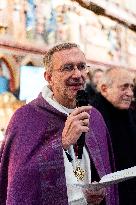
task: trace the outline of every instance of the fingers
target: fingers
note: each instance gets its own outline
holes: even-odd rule
[[[83,126],[88,126],[89,124],[89,119],[83,119],[85,120],[81,120],[82,127]]]
[[[76,108],[75,109],[71,114],[71,116],[75,116],[83,112],[89,112],[91,110],[92,106],[84,106]]]
[[[90,111],[91,107],[92,106],[81,106],[83,107],[76,108],[67,118],[66,123],[65,121],[65,126],[62,133],[62,144],[64,149],[68,149],[70,145],[75,144],[79,138],[81,136],[82,132],[86,132],[85,133],[89,131],[89,120],[90,116],[88,112]]]
[[[90,118],[90,116],[87,112],[83,111],[85,112],[82,112],[76,115],[77,116],[72,116],[73,119],[81,120],[85,119]]]
[[[106,189],[104,188],[102,188],[98,190],[85,189],[84,192],[85,194],[89,194],[98,195],[96,196],[101,195],[99,196],[103,195],[102,196],[104,195],[104,197],[106,193]]]
[[[87,111],[81,110],[83,111],[79,113],[79,109],[78,111],[78,114],[75,115],[75,112],[73,115],[73,112],[68,116],[67,121],[69,121],[69,124],[74,123],[79,121],[82,122],[81,125],[84,125],[82,126],[87,125],[90,123],[88,123],[90,117],[89,113],[85,112]],[[88,120],[84,120],[87,119],[88,119]],[[81,121],[82,120],[84,121]]]
[[[65,125],[67,126],[67,128],[73,127],[78,128],[75,130],[79,129],[80,132],[80,127],[83,126],[88,126],[89,124],[89,120],[90,116],[86,111],[85,113],[84,109],[77,109],[75,113],[74,110],[67,118]],[[85,106],[83,107],[87,107],[87,111],[88,109],[88,107],[90,106]],[[83,132],[85,129],[86,128],[83,128]],[[89,130],[87,129],[85,132],[86,132]],[[82,111],[80,114],[79,111]],[[76,115],[74,114],[79,113]]]
[[[84,112],[82,113],[81,113],[76,116],[69,117],[69,119],[67,119],[67,123],[69,127],[70,128],[75,130],[75,133],[80,134],[83,132],[88,132],[89,130],[88,125],[89,127],[89,121],[90,115],[88,113]]]
[[[95,204],[95,205],[100,203],[104,198],[106,194],[106,189],[101,189],[97,191],[87,189],[87,190],[84,191],[84,193],[88,203],[92,203]]]

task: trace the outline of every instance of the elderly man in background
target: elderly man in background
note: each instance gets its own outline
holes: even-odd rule
[[[91,104],[100,111],[105,121],[111,136],[111,141],[115,158],[115,165],[117,170],[125,169],[136,165],[136,123],[134,120],[134,112],[130,108],[131,103],[133,98],[134,78],[131,72],[127,70],[119,68],[110,68],[104,73],[99,85],[100,92],[95,98]],[[132,205],[136,204],[136,180],[132,179],[119,184],[119,199],[120,205]]]
[[[114,160],[111,151],[111,146],[106,126],[102,117],[98,111],[90,106],[84,106],[76,108],[76,99],[77,91],[84,89],[87,73],[87,68],[85,55],[75,43],[64,43],[56,46],[49,50],[45,56],[44,61],[46,69],[45,77],[50,85],[44,87],[40,95],[34,100],[16,111],[9,124],[6,133],[7,141],[4,148],[1,162],[0,183],[0,205],[6,205],[76,205],[99,204],[114,205],[118,204],[117,190],[115,186],[108,187],[105,194],[105,189],[94,191],[90,189],[86,189],[76,188],[75,184],[87,184],[94,180],[97,181],[104,175],[113,171]],[[78,160],[77,152],[74,152],[75,145],[80,137],[82,133],[86,133],[85,142],[85,146],[83,149],[82,159]],[[79,150],[78,145],[75,150]]]

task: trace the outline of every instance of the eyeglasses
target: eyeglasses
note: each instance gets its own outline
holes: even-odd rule
[[[61,67],[58,71],[62,72],[63,73],[69,73],[73,71],[77,68],[80,72],[84,72],[88,71],[89,66],[88,66],[84,63],[72,64],[74,63],[68,63],[70,64],[66,64],[62,66]]]

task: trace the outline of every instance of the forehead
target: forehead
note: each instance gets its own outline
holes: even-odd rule
[[[130,84],[134,84],[134,79],[131,73],[129,72],[119,72],[121,73],[117,73],[114,77],[113,84],[117,86],[121,85]]]
[[[54,65],[59,67],[64,64],[71,62],[75,63],[82,62],[86,62],[85,56],[83,52],[78,48],[70,48],[72,49],[67,49],[56,52],[53,55],[53,63]]]

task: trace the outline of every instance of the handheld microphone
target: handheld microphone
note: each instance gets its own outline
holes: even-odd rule
[[[86,106],[89,104],[88,95],[85,90],[79,90],[77,91],[76,100],[76,105],[77,107]],[[83,149],[85,142],[85,133],[82,133],[80,137],[77,141],[78,151],[78,159],[82,159]]]

